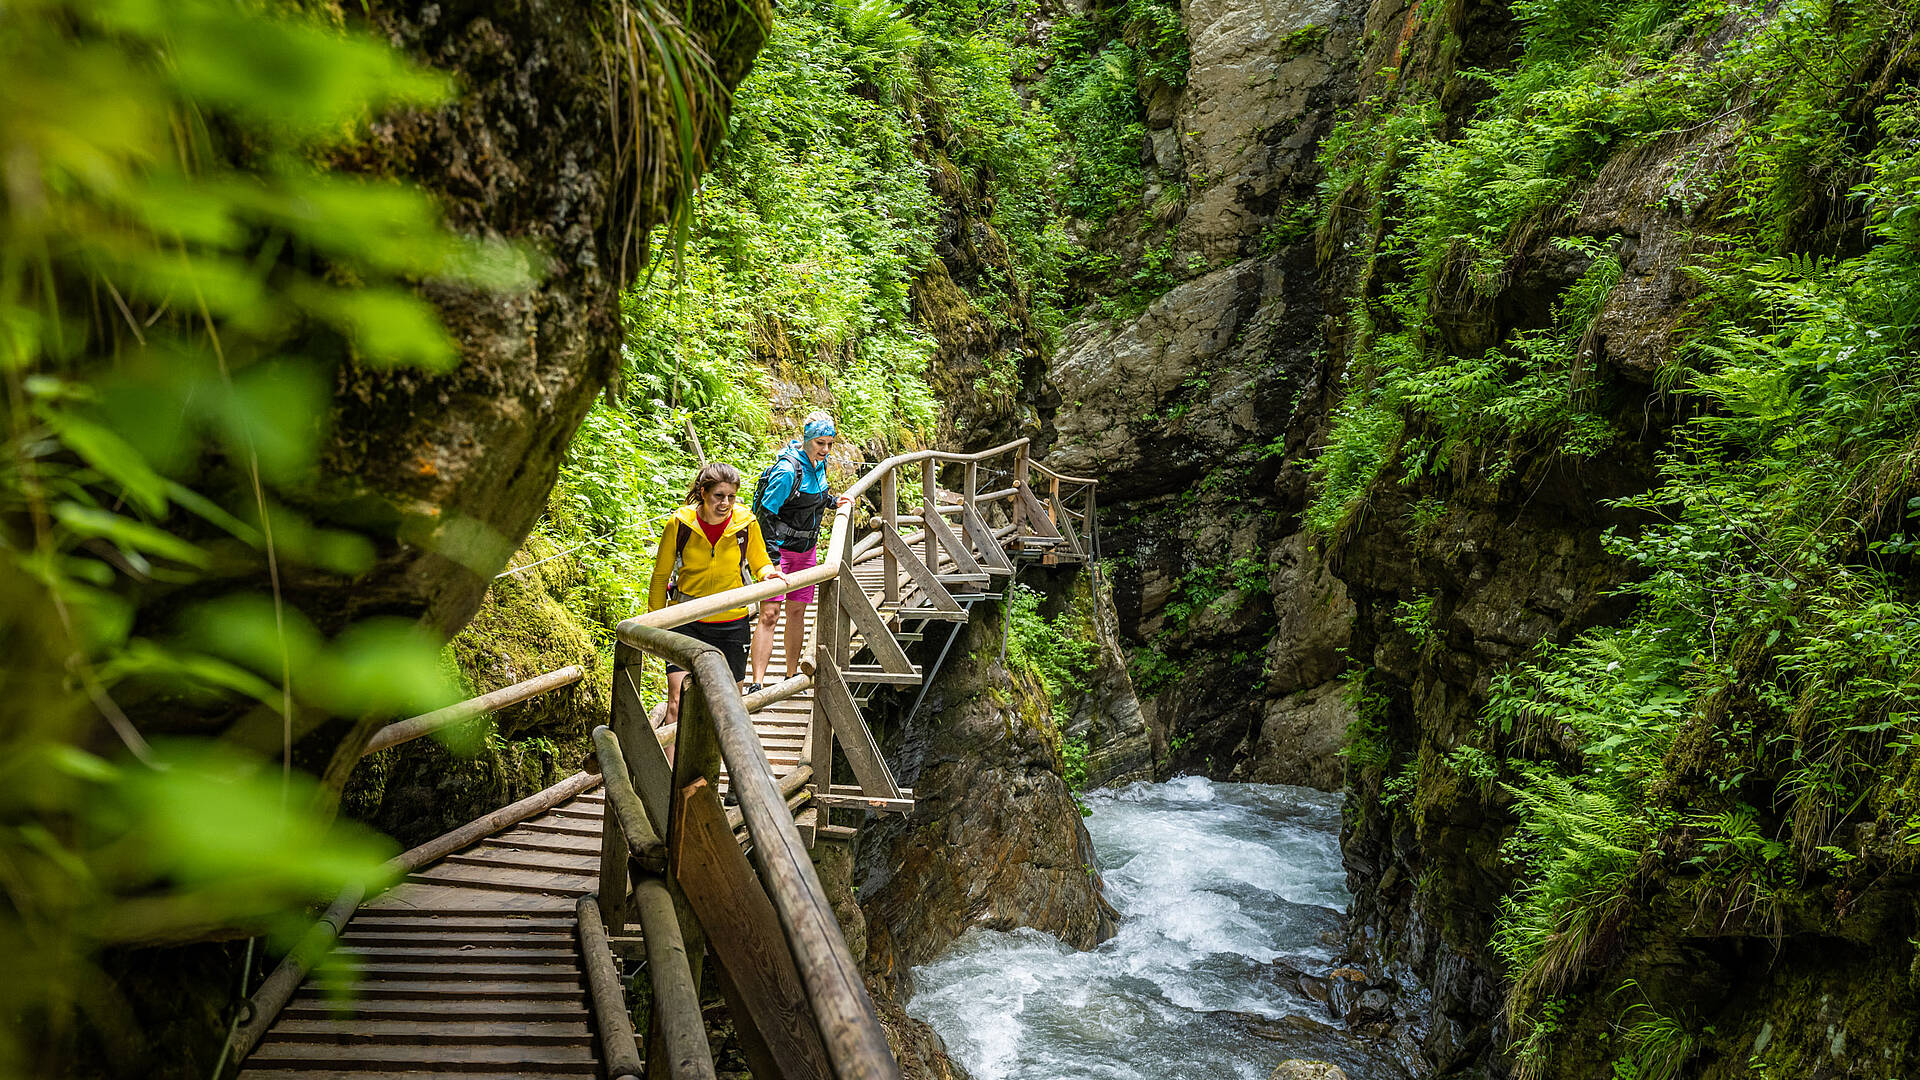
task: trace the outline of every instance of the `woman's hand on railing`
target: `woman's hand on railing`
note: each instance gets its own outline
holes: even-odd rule
[[[777,580],[791,589],[791,580],[776,566],[770,565],[760,578],[762,582]]]

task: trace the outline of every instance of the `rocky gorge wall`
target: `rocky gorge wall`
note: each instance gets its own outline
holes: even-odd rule
[[[1511,984],[1495,947],[1496,922],[1520,886],[1508,846],[1520,815],[1511,787],[1462,765],[1485,744],[1495,682],[1547,648],[1628,618],[1632,603],[1616,591],[1636,573],[1607,538],[1647,527],[1649,515],[1614,502],[1649,490],[1687,408],[1671,396],[1676,350],[1697,318],[1719,205],[1690,187],[1734,162],[1743,122],[1724,116],[1663,137],[1605,145],[1572,167],[1562,202],[1514,230],[1495,281],[1471,285],[1461,264],[1397,313],[1426,327],[1412,347],[1471,357],[1550,326],[1603,259],[1617,259],[1558,392],[1592,411],[1596,448],[1572,455],[1553,445],[1466,447],[1447,463],[1389,464],[1333,529],[1309,530],[1315,463],[1344,400],[1376,376],[1358,369],[1409,243],[1388,230],[1411,197],[1393,123],[1416,113],[1424,138],[1451,139],[1473,121],[1496,81],[1468,74],[1508,70],[1529,42],[1516,10],[1494,3],[1215,4],[1194,0],[1181,9],[1192,52],[1188,84],[1149,116],[1142,172],[1159,188],[1187,185],[1183,206],[1168,226],[1184,277],[1135,316],[1086,319],[1072,326],[1048,373],[1058,398],[1049,464],[1102,478],[1104,550],[1113,561],[1119,627],[1150,730],[1155,770],[1348,788],[1346,854],[1354,897],[1350,987],[1387,992],[1345,1019],[1389,1043],[1417,1074],[1440,1076],[1896,1075],[1914,1052],[1908,934],[1914,895],[1902,871],[1880,878],[1857,914],[1852,887],[1808,892],[1769,928],[1747,925],[1683,883],[1654,876],[1591,952],[1560,971],[1552,1020],[1510,1027]],[[1815,194],[1778,241],[1787,250],[1849,251],[1847,211]],[[1680,63],[1708,66],[1760,23],[1743,14],[1667,41]],[[1913,76],[1895,43],[1867,49],[1856,77],[1869,101]],[[1694,1032],[1656,1063],[1646,1017]],[[1837,975],[1850,962],[1893,996],[1873,1002]],[[1549,737],[1526,752],[1579,767],[1575,745]],[[1358,145],[1360,168],[1336,178],[1324,166]],[[1412,426],[1392,450],[1434,434]]]

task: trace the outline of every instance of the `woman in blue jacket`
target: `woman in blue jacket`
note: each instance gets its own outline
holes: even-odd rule
[[[763,488],[753,509],[761,522],[769,557],[778,561],[778,569],[788,577],[818,564],[818,535],[826,507],[848,501],[829,493],[826,464],[837,434],[834,422],[826,412],[816,411],[805,417],[801,438],[789,441],[766,473]],[[817,587],[810,585],[762,602],[752,648],[752,676],[747,689],[750,694],[765,685],[777,625],[784,612],[786,623],[784,636],[788,675],[797,674],[804,634],[805,606],[814,602]]]

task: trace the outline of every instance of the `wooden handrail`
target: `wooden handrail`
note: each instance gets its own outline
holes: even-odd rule
[[[814,1014],[812,1019],[832,1060],[837,1080],[897,1080],[901,1075],[856,965],[740,697],[726,659],[716,647],[657,627],[621,625],[621,641],[690,671],[703,700],[753,844],[762,879],[777,914]]]
[[[584,677],[584,669],[576,664],[568,666],[444,708],[389,724],[375,732],[362,753],[363,757],[438,730],[573,683]]]
[[[1087,485],[1094,485],[1098,483],[1097,479],[1073,476],[1057,472],[1037,461],[1030,461],[1029,464],[1032,469],[1052,479],[1067,483]]]

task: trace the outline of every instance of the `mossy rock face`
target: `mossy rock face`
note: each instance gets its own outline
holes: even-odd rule
[[[503,709],[486,718],[369,756],[360,763],[343,798],[343,810],[410,846],[440,834],[483,813],[536,792],[576,771],[591,751],[588,733],[604,719],[611,695],[610,665],[595,649],[592,630],[563,604],[562,598],[580,579],[578,564],[538,538],[514,559],[516,573],[495,580],[473,622],[450,645],[447,656],[470,695],[484,694],[572,664],[587,669],[582,680]]]

